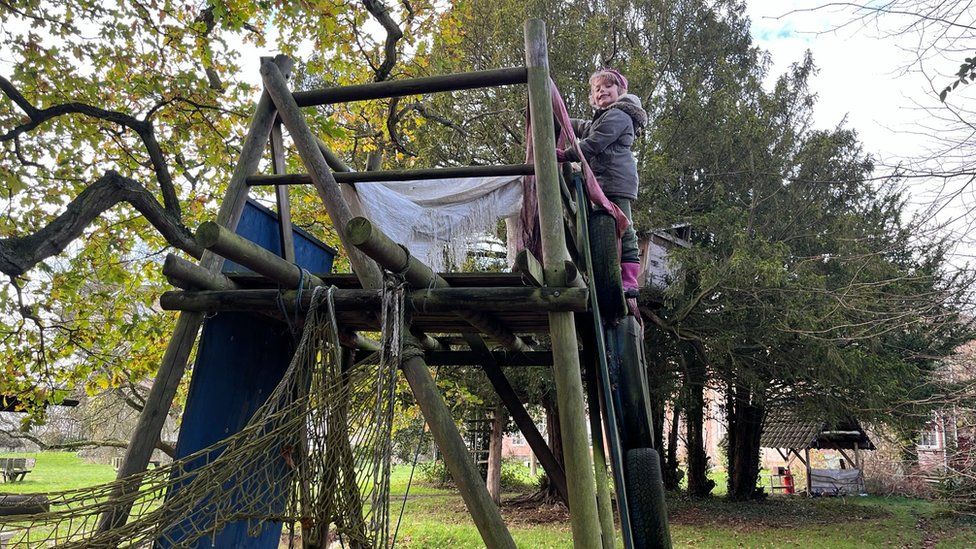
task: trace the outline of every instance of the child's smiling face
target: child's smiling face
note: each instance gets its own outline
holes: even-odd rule
[[[599,109],[603,109],[608,107],[617,101],[620,95],[620,90],[619,86],[608,78],[595,78],[590,84],[591,87],[590,98],[592,104]]]

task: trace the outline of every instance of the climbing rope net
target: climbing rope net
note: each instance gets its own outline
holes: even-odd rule
[[[331,289],[316,288],[294,356],[279,385],[240,432],[171,464],[99,486],[47,494],[51,511],[32,515],[0,516],[0,531],[13,534],[12,547],[149,547],[154,542],[163,547],[184,547],[208,542],[223,547],[219,535],[228,524],[245,522],[248,536],[286,537],[288,547],[324,547],[337,538],[346,547],[388,547],[391,435],[396,377],[402,346],[403,285],[390,280],[385,287],[382,314],[383,342],[379,367],[342,359],[348,355],[340,350]]]

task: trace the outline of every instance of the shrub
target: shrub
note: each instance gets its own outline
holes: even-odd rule
[[[519,461],[507,461],[503,462],[501,470],[501,486],[503,490],[516,491],[531,491],[535,486],[536,480],[532,478],[528,469]]]
[[[529,491],[535,487],[537,481],[531,477],[526,467],[517,461],[506,461],[502,463],[501,476],[501,485],[503,490],[512,491]],[[454,484],[449,471],[442,461],[437,460],[418,464],[420,479],[426,484],[438,487],[448,487]]]
[[[453,480],[448,469],[441,460],[435,460],[418,464],[418,468],[420,472],[420,479],[425,483],[437,487],[444,487],[453,485]]]

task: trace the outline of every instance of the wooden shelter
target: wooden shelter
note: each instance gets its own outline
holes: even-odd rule
[[[760,441],[760,447],[775,449],[788,464],[794,457],[804,465],[806,474],[806,490],[808,495],[814,492],[814,478],[817,470],[812,467],[810,457],[810,450],[834,450],[840,453],[850,469],[861,471],[860,450],[874,450],[875,446],[858,421],[852,418],[836,422],[829,422],[825,420],[802,420],[789,415],[784,415],[767,419]],[[860,481],[863,489],[863,477]]]
[[[640,278],[641,286],[647,286],[659,292],[665,290],[671,282],[677,265],[669,258],[669,252],[676,248],[687,248],[691,247],[690,238],[691,226],[686,223],[679,223],[667,228],[655,230],[639,237],[639,247],[641,258],[642,272]]]

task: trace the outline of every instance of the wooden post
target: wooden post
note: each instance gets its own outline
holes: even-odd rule
[[[473,334],[465,334],[465,338],[472,350],[476,354],[485,374],[507,409],[532,450],[534,456],[537,456],[557,492],[567,501],[569,501],[565,470],[559,463],[532,419],[522,404],[507,378],[480,336]]]
[[[590,457],[576,331],[572,313],[549,313],[554,365],[554,374],[560,424],[563,430],[565,462],[570,503],[573,537],[576,547],[601,547],[601,531],[598,516],[593,463]],[[566,246],[562,210],[562,202],[555,151],[555,138],[545,25],[541,20],[531,19],[525,22],[525,38],[527,78],[540,223],[544,268],[547,285],[565,286],[565,261],[570,259]]]
[[[276,186],[275,191],[279,219],[281,251],[284,259],[291,262],[295,262],[295,248],[292,227],[288,186]],[[284,175],[286,171],[283,140],[280,122],[276,122],[273,127],[270,140],[273,174],[278,175]]]
[[[505,425],[507,417],[505,408],[501,403],[494,407],[492,416],[491,431],[489,442],[489,451],[486,483],[490,497],[496,505],[501,505],[501,483],[502,451]]]
[[[183,313],[179,315],[174,331],[164,355],[154,383],[147,397],[122,463],[119,468],[117,478],[122,479],[145,470],[158,441],[174,397],[182,379],[188,359],[203,321],[204,313]],[[217,217],[217,223],[234,230],[242,215],[248,191],[245,178],[255,172],[263,154],[275,117],[274,103],[268,93],[262,93],[243,144],[240,157],[232,175]],[[120,502],[101,517],[99,529],[105,531],[121,526],[127,519],[133,502],[131,498],[138,486],[126,486],[120,484],[108,497]],[[223,263],[223,257],[205,251],[200,265],[212,273],[219,273]],[[284,56],[277,56],[271,65],[284,74],[290,73],[292,61]]]
[[[320,197],[325,205],[326,209],[353,268],[365,288],[380,288],[382,283],[382,275],[376,264],[348,242],[345,226],[353,218],[349,208],[342,198],[340,189],[319,147],[318,140],[311,132],[279,68],[273,63],[262,63],[261,72],[266,89],[273,99],[283,123],[288,129],[292,139]]]
[[[598,368],[594,345],[590,345],[591,338],[584,334],[584,342],[586,383],[587,399],[590,411],[589,415],[597,495],[598,511],[602,535],[603,549],[611,549],[615,548],[615,526],[608,477],[608,469],[600,411],[601,407],[596,369]],[[592,327],[589,332],[592,336]]]
[[[474,464],[454,421],[422,357],[422,352],[413,336],[406,336],[404,343],[403,356],[407,357],[402,364],[402,370],[422,411],[438,449],[441,454],[486,545],[490,548],[514,548],[515,544],[502,519],[499,510],[492,500],[480,475]]]
[[[804,463],[806,470],[806,482],[807,496],[810,497],[812,496],[812,469],[810,459],[810,451],[809,447],[805,449],[805,459]]]

